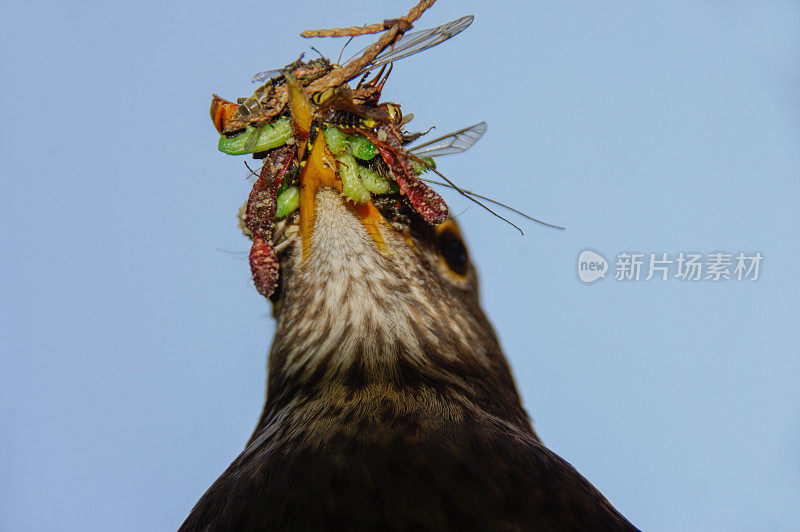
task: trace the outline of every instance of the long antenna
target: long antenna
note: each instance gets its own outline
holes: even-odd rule
[[[449,184],[425,178],[420,178],[421,181],[458,190],[460,193],[479,198],[483,200],[502,207],[527,219],[548,227],[560,230],[564,230],[565,228],[542,221],[532,217],[527,214],[508,205],[490,198],[468,190],[453,186]],[[441,175],[438,171],[437,174]]]
[[[459,192],[464,197],[477,204],[487,211],[515,228],[523,235],[525,235],[521,228],[506,218],[497,213],[464,191],[448,178],[421,159],[412,154],[406,153],[411,159],[423,165],[434,172],[446,181],[449,187]]]

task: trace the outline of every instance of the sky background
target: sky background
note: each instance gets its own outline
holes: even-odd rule
[[[426,29],[472,12],[475,24],[451,41],[397,63],[383,95],[416,115],[414,127],[444,133],[486,119],[487,135],[467,153],[440,159],[438,168],[464,187],[489,195],[568,229],[560,232],[525,222],[525,237],[465,200],[443,191],[464,232],[482,281],[482,300],[504,346],[525,404],[546,444],[582,471],[633,523],[646,530],[797,530],[800,526],[800,346],[798,289],[800,206],[800,4],[793,2],[441,2],[415,26]],[[414,2],[34,2],[0,4],[0,96],[4,103],[0,158],[0,529],[12,531],[91,530],[175,530],[201,495],[242,449],[260,414],[264,396],[266,355],[274,329],[269,306],[252,287],[246,255],[250,245],[236,227],[235,215],[251,187],[242,159],[220,154],[208,111],[212,91],[231,100],[252,93],[251,74],[284,65],[314,45],[334,60],[343,41],[300,39],[300,30],[374,22],[404,14]],[[760,252],[764,257],[758,281],[615,281],[612,265],[618,252],[717,253]],[[612,263],[608,277],[588,286],[577,279],[576,259],[583,249],[597,250]],[[352,53],[372,40],[368,37],[347,49]]]

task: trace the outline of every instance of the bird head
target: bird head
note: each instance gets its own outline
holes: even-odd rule
[[[242,213],[242,228],[253,240],[250,262],[257,290],[273,301],[277,327],[269,359],[266,413],[276,413],[291,402],[319,396],[328,408],[339,397],[368,394],[375,400],[393,393],[417,395],[452,394],[454,401],[427,404],[469,404],[516,425],[530,427],[494,331],[480,308],[477,277],[458,227],[440,196],[419,179],[421,161],[405,150],[409,136],[400,130],[404,122],[396,104],[331,108],[313,103],[306,88],[285,70],[281,84],[287,96],[287,118],[243,132],[240,137],[220,140],[232,153],[250,141],[259,148],[241,148],[242,154],[263,149],[264,166]],[[293,196],[290,208],[282,208],[285,193]]]
[[[405,203],[387,202],[374,206],[380,217],[364,219],[363,211],[333,188],[321,185],[314,194],[314,224],[305,244],[299,215],[278,222],[274,231],[280,266],[280,282],[272,297],[277,326],[269,361],[267,410],[275,411],[298,396],[310,396],[324,389],[328,395],[371,389],[378,393],[409,387],[430,390],[446,390],[516,423],[529,425],[495,334],[480,307],[477,276],[458,227],[452,219],[433,227]]]

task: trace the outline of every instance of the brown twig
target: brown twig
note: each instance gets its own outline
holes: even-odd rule
[[[303,31],[300,35],[305,38],[320,37],[330,37],[357,36],[376,33],[386,30],[386,26],[382,23],[359,26],[353,26],[345,28],[338,28],[311,30]]]
[[[343,28],[338,28],[311,30],[302,31],[301,36],[306,38],[317,37],[330,37],[357,36],[377,33],[389,29],[395,24],[398,19],[390,19],[379,23],[360,26],[354,26]],[[422,0],[415,6],[414,6],[406,16],[401,18],[409,24],[411,24],[421,16],[423,12],[433,4],[436,0]]]
[[[394,25],[381,36],[380,39],[368,47],[362,55],[343,66],[335,69],[324,77],[317,80],[306,88],[307,94],[313,94],[331,87],[336,87],[346,83],[355,76],[359,74],[364,67],[369,64],[386,48],[402,35],[405,29],[400,23]]]
[[[434,4],[435,0],[421,0],[416,6],[411,9],[406,17],[404,17],[409,23],[413,23],[415,21],[429,8]]]
[[[352,60],[344,66],[335,69],[325,76],[315,81],[306,88],[306,94],[313,94],[331,87],[336,87],[346,83],[361,72],[363,68],[370,64],[383,50],[390,46],[403,35],[422,14],[433,4],[436,0],[421,0],[406,16],[384,22],[391,24],[385,33],[374,43],[368,47],[361,56]]]

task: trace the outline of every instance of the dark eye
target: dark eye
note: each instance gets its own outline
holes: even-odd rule
[[[468,272],[469,266],[469,258],[467,250],[464,244],[456,231],[449,227],[444,227],[438,232],[437,237],[439,250],[448,267],[455,273],[463,276]]]

